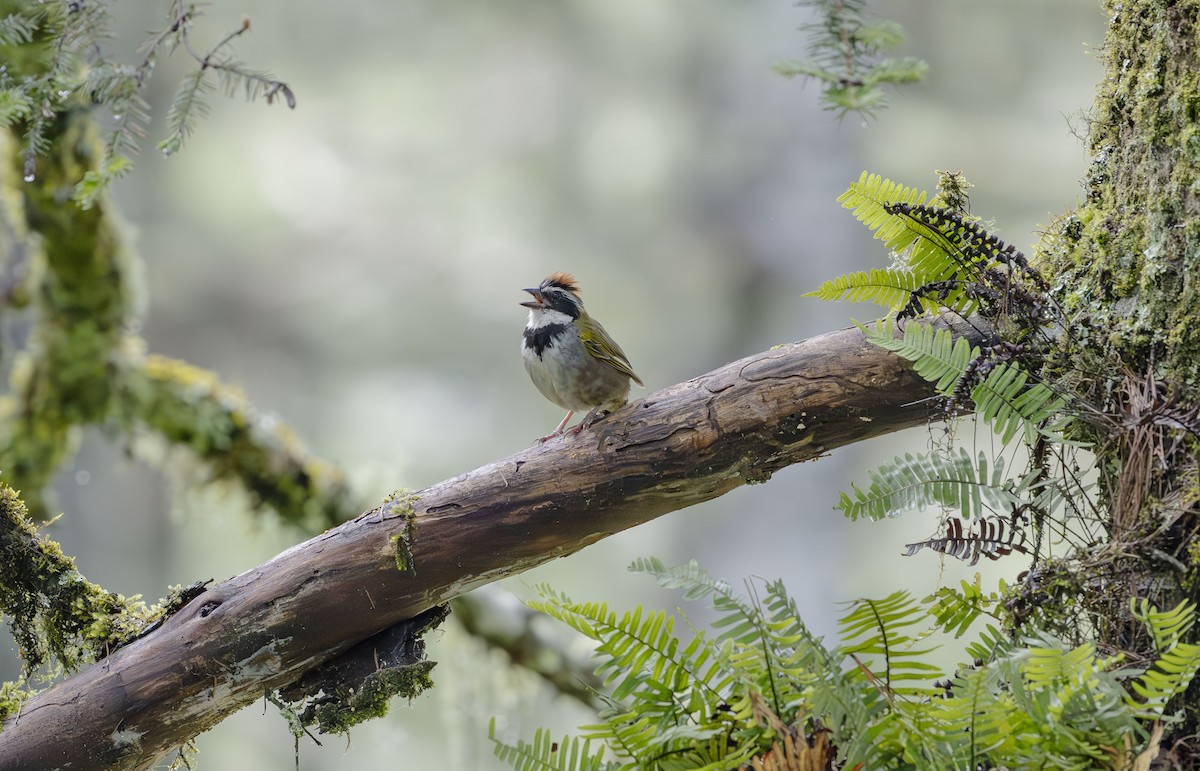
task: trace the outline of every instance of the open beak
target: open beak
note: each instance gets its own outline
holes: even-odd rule
[[[522,290],[532,295],[534,299],[529,301],[518,303],[521,305],[533,309],[540,309],[546,307],[543,297],[539,288],[526,288]]]

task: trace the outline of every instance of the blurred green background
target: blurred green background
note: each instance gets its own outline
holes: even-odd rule
[[[552,270],[569,270],[581,281],[588,307],[624,347],[650,392],[770,347],[875,317],[875,307],[826,304],[800,297],[825,278],[886,263],[888,256],[834,200],[864,168],[921,188],[933,188],[935,169],[962,170],[974,185],[973,209],[1020,249],[1033,246],[1040,228],[1076,202],[1087,159],[1078,137],[1100,68],[1088,48],[1101,42],[1104,19],[1095,0],[947,0],[882,7],[910,36],[905,51],[931,63],[928,81],[893,95],[893,106],[870,121],[821,112],[817,89],[771,74],[772,62],[802,55],[805,12],[788,2],[691,0],[295,3],[221,0],[207,7],[193,38],[210,42],[248,15],[255,27],[239,46],[240,58],[287,81],[299,98],[296,111],[218,98],[183,153],[165,160],[149,146],[115,192],[145,266],[145,334],[151,350],[209,368],[298,431],[313,452],[345,468],[366,501],[399,487],[420,488],[528,446],[562,417],[531,385],[519,361],[522,291]],[[695,558],[715,576],[785,578],[810,626],[832,637],[842,601],[908,586],[920,595],[978,570],[928,553],[903,559],[901,546],[934,533],[934,511],[878,524],[845,522],[833,508],[839,490],[866,479],[865,469],[941,435],[937,426],[843,450],[702,506],[681,511],[508,582],[518,594],[545,580],[578,598],[673,608],[678,599],[624,569],[634,557],[656,555],[673,564]],[[169,584],[240,574],[304,536],[269,521],[248,519],[236,491],[189,492],[185,459],[168,479],[129,457],[128,448],[94,432],[59,479],[55,505],[65,513],[52,530],[88,577],[115,591],[158,598]],[[529,739],[538,725],[564,732],[589,716],[447,626],[429,636],[437,688],[350,735],[300,744],[305,770],[387,767],[494,768],[486,721],[496,714],[503,735]],[[292,769],[292,742],[284,721],[271,708],[249,708],[199,739],[202,769]],[[116,45],[131,50],[165,17],[165,3],[124,2]],[[161,64],[152,87],[157,138],[174,85],[192,63],[180,55]],[[959,438],[987,449],[991,437],[966,425]],[[1023,565],[985,566],[990,575],[1015,574]]]

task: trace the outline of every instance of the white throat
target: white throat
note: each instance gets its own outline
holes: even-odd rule
[[[572,317],[566,314],[556,310],[548,308],[544,309],[534,308],[530,308],[527,324],[527,328],[536,329],[552,325],[567,325],[573,322]]]

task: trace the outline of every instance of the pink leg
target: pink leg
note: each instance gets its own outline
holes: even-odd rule
[[[538,443],[542,443],[558,436],[562,434],[566,425],[573,415],[575,411],[569,411],[554,431],[549,434],[538,439]]]

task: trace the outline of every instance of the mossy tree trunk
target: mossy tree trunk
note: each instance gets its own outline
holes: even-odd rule
[[[1095,426],[1103,502],[1108,506],[1107,542],[1080,551],[1078,560],[1059,574],[1074,591],[1051,591],[1037,599],[1069,618],[1075,612],[1103,650],[1138,653],[1147,650],[1141,627],[1128,613],[1130,597],[1145,597],[1162,609],[1200,597],[1200,543],[1197,539],[1199,487],[1197,458],[1200,447],[1200,26],[1200,2],[1122,1],[1105,4],[1111,21],[1103,52],[1105,71],[1092,112],[1089,138],[1092,163],[1085,177],[1086,200],[1044,240],[1045,274],[1053,276],[1058,299],[1074,320],[1050,355],[1052,370],[1079,394]],[[1188,718],[1176,735],[1188,736],[1200,728],[1200,689],[1193,686],[1184,698]]]

